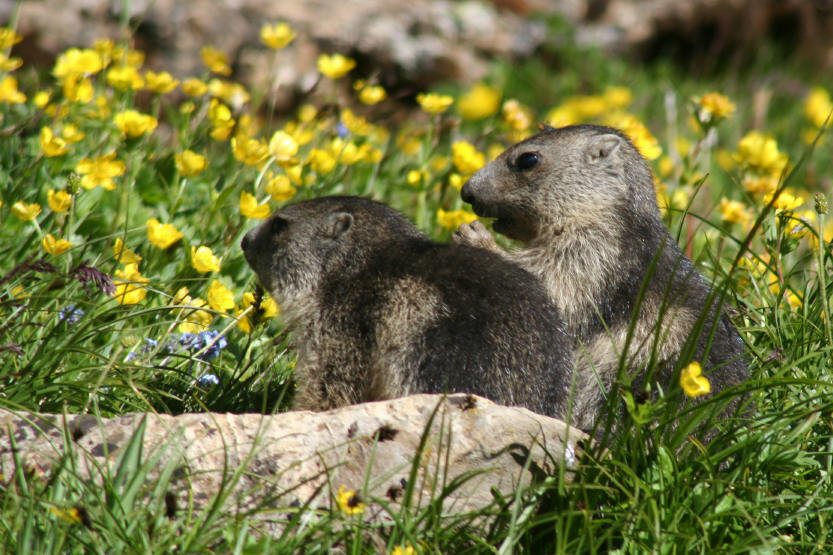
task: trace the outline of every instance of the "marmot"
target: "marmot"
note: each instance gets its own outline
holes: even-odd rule
[[[700,361],[714,393],[749,378],[744,346],[739,334],[715,299],[710,287],[679,248],[660,218],[650,168],[627,137],[613,128],[579,124],[558,129],[550,128],[513,146],[473,175],[462,188],[462,197],[479,216],[496,218],[493,225],[495,231],[522,242],[524,247],[503,255],[540,277],[574,338],[575,384],[572,391],[571,424],[589,432],[604,409],[606,392],[617,378],[621,357],[631,329],[625,363],[636,389],[657,381],[666,392],[681,363]],[[487,230],[478,222],[462,226],[455,234],[454,241],[500,251]],[[699,318],[703,330],[683,352]]]
[[[298,356],[295,369],[297,385],[293,409],[323,410],[361,402],[393,398],[414,393],[464,392],[481,395],[502,404],[521,406],[545,415],[558,416],[567,397],[571,367],[571,346],[560,317],[537,278],[496,254],[468,246],[436,243],[418,231],[403,215],[381,203],[355,197],[324,197],[287,206],[247,233],[241,243],[247,261],[280,306],[285,324],[293,333]]]

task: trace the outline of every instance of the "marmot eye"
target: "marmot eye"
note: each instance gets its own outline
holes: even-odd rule
[[[516,160],[515,163],[516,168],[521,171],[525,171],[530,169],[534,167],[539,163],[540,159],[539,153],[531,152],[522,153]]]
[[[286,230],[288,226],[288,222],[284,219],[276,216],[272,220],[270,224],[270,229],[273,235],[277,235],[281,234]]]

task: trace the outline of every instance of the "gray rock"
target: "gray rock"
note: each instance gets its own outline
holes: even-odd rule
[[[174,416],[145,413],[98,420],[88,415],[41,415],[0,410],[0,473],[8,483],[14,476],[16,458],[28,473],[48,479],[63,453],[74,456],[81,478],[100,482],[102,469],[114,467],[142,421],[145,426],[141,458],[150,465],[149,485],[161,475],[172,476],[169,487],[181,507],[187,506],[189,498],[198,508],[210,502],[226,483],[231,492],[225,503],[227,510],[245,510],[257,507],[285,508],[309,503],[311,507],[334,507],[339,487],[358,492],[368,504],[365,519],[385,518],[374,498],[397,503],[401,498],[425,430],[430,426],[421,454],[413,503],[428,503],[437,484],[473,470],[479,473],[450,495],[443,509],[447,512],[464,512],[481,508],[493,501],[492,487],[506,495],[531,482],[533,469],[554,473],[562,461],[568,470],[575,467],[580,442],[588,436],[562,422],[522,409],[497,405],[483,398],[459,394],[448,396],[424,395],[357,405],[326,412],[297,411],[274,415],[198,413]],[[531,463],[525,468],[527,454]]]

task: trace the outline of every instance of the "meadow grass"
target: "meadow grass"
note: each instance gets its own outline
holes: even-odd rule
[[[257,515],[221,511],[222,491],[208,510],[170,509],[164,497],[170,474],[145,485],[148,468],[137,433],[112,472],[102,468],[99,487],[81,478],[70,459],[48,478],[17,472],[0,490],[0,542],[8,552],[326,551],[455,552],[827,552],[831,546],[833,434],[830,368],[831,220],[826,211],[833,170],[826,124],[831,107],[829,86],[761,64],[742,74],[691,79],[662,60],[643,67],[560,45],[548,59],[510,65],[496,62],[488,80],[473,89],[448,84],[408,105],[385,96],[371,78],[358,82],[350,76],[350,60],[328,60],[310,101],[283,118],[269,114],[269,94],[227,79],[223,54],[206,49],[204,74],[174,77],[142,69],[142,55],[123,43],[102,41],[67,51],[46,71],[21,66],[9,55],[16,35],[0,33],[0,371],[0,407],[113,416],[135,411],[184,412],[193,411],[272,412],[284,409],[292,394],[293,353],[275,304],[261,298],[238,245],[243,233],[284,203],[333,193],[371,196],[405,212],[425,233],[442,240],[473,215],[458,197],[462,182],[503,148],[535,132],[537,124],[602,123],[623,128],[654,166],[658,199],[669,228],[727,304],[748,348],[752,380],[699,404],[688,403],[678,384],[647,399],[613,391],[610,414],[626,432],[607,448],[588,448],[572,481],[556,473],[474,515],[447,514],[443,501],[465,478],[449,482],[428,507],[389,508],[390,521],[372,525],[336,506],[330,511],[290,506],[285,531],[277,537],[259,535]],[[743,418],[717,417],[739,395],[748,400]],[[705,425],[715,437],[706,445],[689,432]],[[396,125],[390,114],[408,110]]]

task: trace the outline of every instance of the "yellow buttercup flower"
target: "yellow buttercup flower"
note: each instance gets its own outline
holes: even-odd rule
[[[79,130],[78,126],[74,124],[68,123],[63,126],[63,128],[61,131],[61,137],[68,143],[75,143],[79,142],[85,138],[85,133]]]
[[[71,48],[59,55],[53,69],[53,75],[58,79],[62,81],[69,77],[76,77],[84,75],[92,75],[101,71],[106,65],[104,60],[99,53],[91,49],[85,49]]]
[[[361,501],[359,495],[354,491],[350,490],[346,490],[344,486],[340,486],[336,498],[337,504],[340,510],[349,515],[364,513],[365,507],[365,503]]]
[[[452,144],[452,161],[454,165],[461,174],[470,175],[474,173],[485,165],[485,156],[481,153],[471,144],[466,141],[457,141]]]
[[[157,119],[150,115],[141,113],[133,109],[118,113],[114,117],[114,123],[121,131],[124,137],[135,138],[152,131],[157,127],[158,123]]]
[[[432,114],[440,114],[444,112],[452,105],[454,101],[453,97],[446,95],[442,95],[434,93],[421,93],[417,95],[416,99],[422,110]]]
[[[144,77],[147,89],[160,94],[165,94],[172,91],[179,85],[179,81],[174,78],[171,74],[165,71],[158,73],[151,71],[147,71]]]
[[[219,280],[214,279],[211,284],[206,294],[206,297],[210,306],[215,310],[220,312],[224,312],[235,307],[233,292],[222,284]]]
[[[697,115],[700,122],[706,123],[715,121],[729,117],[736,109],[735,105],[728,97],[716,92],[709,92],[694,100],[700,107]]]
[[[198,174],[204,171],[207,166],[207,161],[206,157],[190,150],[186,150],[181,153],[174,156],[176,168],[182,177],[190,177]]]
[[[141,275],[139,271],[136,263],[125,265],[124,269],[116,270],[114,279],[116,291],[115,294],[116,299],[120,304],[127,305],[137,304],[146,297],[147,291],[142,285],[149,283],[149,279]]]
[[[265,192],[270,195],[273,201],[278,202],[284,202],[290,199],[296,194],[297,190],[291,183],[289,177],[284,174],[275,175],[270,173],[266,184],[264,188]]]
[[[787,154],[779,152],[778,146],[774,138],[770,135],[753,130],[746,134],[738,144],[738,151],[734,158],[742,167],[767,175],[777,176],[781,174],[788,162]]]
[[[268,203],[258,204],[255,197],[245,191],[241,191],[239,206],[240,213],[247,218],[256,219],[262,219],[267,217],[270,213],[270,209]]]
[[[114,88],[122,90],[137,90],[142,88],[146,84],[136,68],[130,65],[121,65],[113,67],[107,71],[106,78],[107,83]]]
[[[239,161],[247,165],[256,166],[269,156],[269,152],[268,145],[263,141],[258,139],[250,138],[243,136],[239,136],[231,139],[231,144],[234,157]]]
[[[367,105],[376,105],[387,97],[387,91],[381,86],[376,85],[374,86],[364,86],[360,88],[358,97],[361,102]]]
[[[236,82],[221,80],[216,78],[209,81],[207,85],[209,93],[213,96],[221,99],[228,104],[238,109],[250,100],[250,95],[244,86]]]
[[[26,221],[33,220],[41,211],[41,206],[36,203],[25,203],[21,201],[17,201],[12,206],[11,210],[14,215],[20,219]]]
[[[416,549],[408,542],[403,545],[398,545],[394,547],[391,551],[389,555],[417,555],[418,553]]]
[[[45,126],[41,128],[39,135],[39,141],[41,149],[46,157],[53,157],[60,156],[66,153],[70,150],[65,140],[55,136],[51,128]]]
[[[205,82],[199,79],[195,78],[190,78],[185,80],[182,84],[182,90],[188,95],[192,97],[200,96],[204,94],[208,91],[208,87]]]
[[[187,287],[183,287],[178,290],[173,299],[173,304],[185,306],[179,312],[184,315],[184,321],[178,326],[178,330],[182,333],[197,333],[207,330],[213,319],[213,316],[208,310],[199,310],[209,305],[205,300],[198,298],[192,298]]]
[[[833,104],[829,92],[825,89],[821,87],[814,87],[808,95],[804,103],[803,109],[805,117],[817,128],[821,128],[825,123],[833,110]]]
[[[61,190],[56,191],[50,189],[47,196],[48,204],[51,210],[57,213],[64,213],[68,211],[72,203],[72,195],[65,191]]]
[[[724,197],[721,200],[718,210],[721,214],[723,220],[729,222],[747,225],[752,221],[753,216],[750,210],[742,202],[730,200]]]
[[[113,178],[122,175],[126,169],[125,162],[115,159],[115,152],[111,152],[103,156],[92,158],[82,158],[76,166],[75,171],[82,175],[81,186],[89,190],[93,189],[98,186],[100,186],[107,190],[112,190],[116,187]]]
[[[476,215],[465,210],[446,211],[441,209],[437,210],[437,223],[441,226],[448,229],[455,230],[464,223],[470,223],[478,218]]]
[[[18,83],[17,79],[11,76],[6,76],[0,83],[0,102],[3,102],[11,104],[17,104],[26,102],[27,96],[18,90]]]
[[[15,70],[21,67],[23,63],[22,59],[17,57],[9,57],[4,53],[0,51],[0,71],[10,72]]]
[[[710,393],[711,387],[708,378],[702,375],[702,368],[699,362],[694,361],[683,368],[680,375],[680,384],[685,394],[692,398]]]
[[[246,309],[254,303],[254,296],[250,291],[243,294],[242,303],[242,307],[236,310],[236,315],[238,319],[237,327],[245,333],[250,333],[252,324],[250,315],[240,316]],[[260,317],[264,319],[272,318],[279,314],[279,308],[276,302],[266,293],[261,300],[259,308],[262,312]]]
[[[226,54],[209,45],[202,47],[200,52],[203,62],[211,72],[223,75],[231,75],[231,69]]]
[[[309,153],[309,162],[311,169],[320,175],[327,174],[335,168],[337,162],[334,156],[331,155],[328,151],[320,149],[312,149]]]
[[[81,76],[71,76],[62,81],[62,89],[64,96],[68,101],[81,103],[85,104],[90,102],[93,98],[94,92],[92,81],[87,77]]]
[[[478,83],[462,96],[458,100],[458,109],[462,117],[467,120],[476,121],[495,114],[499,110],[501,94],[499,90],[489,86],[484,83]]]
[[[22,40],[22,36],[13,29],[8,27],[0,27],[0,50],[5,50],[20,42]]]
[[[339,53],[331,55],[321,54],[317,60],[317,66],[319,71],[330,79],[337,79],[345,75],[355,67],[356,61]]]
[[[33,96],[32,101],[34,105],[40,109],[43,109],[48,104],[51,97],[51,93],[47,91],[39,91]]]
[[[285,47],[295,38],[296,34],[286,22],[279,22],[271,25],[266,24],[261,27],[260,34],[261,41],[270,48],[277,50]]]
[[[805,201],[804,197],[796,196],[786,191],[782,191],[775,200],[773,204],[777,211],[792,211],[801,206]],[[768,204],[772,201],[774,193],[767,193],[763,198],[763,203]]]
[[[57,239],[51,234],[46,234],[42,241],[42,248],[48,253],[54,255],[60,255],[68,250],[72,247],[72,243],[64,239]]]
[[[216,271],[220,271],[220,264],[219,260],[214,254],[211,248],[204,246],[197,247],[191,246],[191,252],[192,266],[199,272],[204,273]]]
[[[113,253],[118,263],[123,264],[138,264],[142,259],[142,257],[130,249],[125,246],[123,240],[117,236],[113,248]]]
[[[507,126],[516,131],[524,131],[528,129],[532,126],[532,115],[529,109],[525,107],[518,101],[514,99],[509,99],[503,103],[502,110],[502,117]]]
[[[298,153],[299,145],[297,141],[291,135],[284,131],[276,131],[270,139],[268,147],[269,152],[279,164],[290,162],[294,156]]]
[[[155,218],[151,218],[146,221],[147,231],[147,237],[151,244],[159,248],[166,249],[181,239],[183,235],[176,227],[171,224],[162,224]]]
[[[215,98],[212,98],[209,106],[208,117],[214,127],[210,134],[216,140],[226,140],[230,134],[233,127],[236,123],[232,116],[231,110],[224,104]]]

